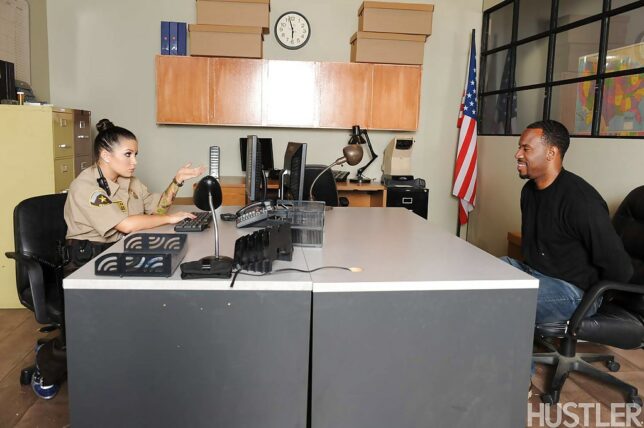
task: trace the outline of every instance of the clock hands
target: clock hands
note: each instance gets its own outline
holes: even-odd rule
[[[291,34],[292,34],[291,38],[291,42],[293,42],[294,36],[294,31],[291,19],[289,19],[289,23],[291,28]]]

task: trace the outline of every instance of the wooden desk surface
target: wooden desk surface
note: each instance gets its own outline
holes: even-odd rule
[[[336,182],[336,184],[338,191],[381,191],[385,190],[385,186],[374,182],[368,183],[352,183],[348,181]],[[222,187],[235,188],[245,188],[245,176],[222,176],[219,180]],[[270,189],[279,189],[279,184],[278,180],[269,180],[268,187]]]

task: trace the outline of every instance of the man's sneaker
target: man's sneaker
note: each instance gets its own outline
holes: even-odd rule
[[[47,385],[43,383],[43,379],[37,367],[32,377],[31,384],[33,390],[38,397],[42,398],[47,400],[53,398],[58,392],[60,388],[59,385],[55,384]]]

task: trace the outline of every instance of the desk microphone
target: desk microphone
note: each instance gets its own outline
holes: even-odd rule
[[[309,191],[309,200],[314,201],[313,192],[314,186],[317,181],[326,171],[335,166],[347,163],[351,166],[357,165],[362,160],[363,154],[363,150],[361,145],[355,144],[351,144],[343,147],[343,157],[338,158],[331,164],[324,169],[316,176],[311,185]]]

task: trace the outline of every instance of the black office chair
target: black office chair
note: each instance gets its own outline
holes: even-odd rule
[[[313,190],[313,196],[316,201],[324,201],[326,205],[335,207],[340,206],[348,206],[349,204],[347,199],[338,197],[336,182],[330,169],[329,169],[318,179]],[[304,188],[304,199],[308,199],[311,185],[313,181],[318,174],[328,166],[323,165],[307,164],[305,169]]]
[[[559,401],[560,392],[570,372],[577,371],[597,379],[615,387],[624,393],[628,402],[643,405],[636,388],[589,364],[598,361],[604,362],[610,371],[615,372],[620,369],[619,363],[614,360],[614,356],[607,354],[576,353],[576,343],[580,340],[626,349],[636,349],[642,347],[644,339],[644,261],[644,185],[630,192],[618,208],[613,219],[613,224],[622,240],[626,250],[632,258],[635,272],[628,284],[601,281],[586,292],[579,306],[568,323],[553,323],[535,326],[536,341],[552,352],[533,354],[533,361],[555,366],[556,369],[549,388],[541,397],[543,402],[552,404]],[[603,301],[597,313],[589,317],[584,316],[594,302],[603,294]],[[557,348],[547,339],[560,338],[560,344]]]
[[[15,252],[6,252],[6,256],[16,261],[16,283],[19,300],[24,306],[33,311],[38,322],[47,325],[39,331],[47,333],[59,329],[61,334],[51,339],[39,339],[37,348],[36,358],[41,376],[45,385],[57,385],[66,379],[66,365],[64,323],[64,307],[62,281],[63,277],[61,247],[64,243],[67,229],[63,212],[67,194],[54,194],[29,198],[19,203],[14,210],[14,230]],[[20,382],[24,385],[31,383],[36,393],[44,398],[51,398],[52,390],[42,391],[36,389],[32,382],[36,365],[21,370]]]

